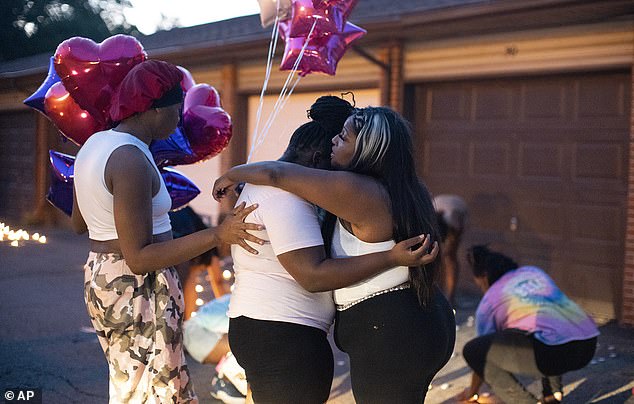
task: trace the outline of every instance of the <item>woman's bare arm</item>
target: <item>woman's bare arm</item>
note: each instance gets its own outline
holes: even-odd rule
[[[246,182],[258,185],[267,185],[281,188],[325,209],[340,218],[356,225],[360,225],[369,220],[376,221],[385,220],[390,230],[392,221],[388,195],[382,186],[375,180],[366,176],[345,171],[331,171],[319,169],[315,169],[292,163],[276,161],[268,161],[233,167],[215,182],[213,190],[213,195],[216,200],[221,199],[233,185],[242,182]]]
[[[143,274],[181,263],[205,252],[223,242],[238,244],[252,253],[257,254],[255,250],[247,245],[244,240],[262,243],[260,239],[247,233],[246,230],[262,230],[260,225],[243,223],[244,218],[255,209],[256,205],[245,208],[240,206],[217,227],[203,230],[174,240],[153,243],[152,228],[152,179],[155,171],[142,153],[132,146],[123,146],[113,152],[106,166],[106,181],[111,185],[114,202],[114,216],[117,233],[122,252],[131,270],[136,274]]]
[[[73,231],[78,234],[83,234],[88,230],[84,219],[79,209],[76,196],[75,188],[73,185],[73,203],[71,215],[71,223]]]
[[[430,245],[430,239],[428,234],[426,237],[418,236],[408,239],[396,244],[391,250],[346,258],[327,259],[323,246],[310,247],[288,252],[277,256],[278,260],[287,271],[302,287],[310,292],[321,292],[346,287],[391,268],[399,266],[420,266],[428,264],[434,261],[438,253],[438,243],[434,242],[433,249],[428,253]],[[410,249],[416,245],[422,242],[421,246],[415,250]]]

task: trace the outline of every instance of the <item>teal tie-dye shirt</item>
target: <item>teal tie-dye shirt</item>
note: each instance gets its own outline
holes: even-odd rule
[[[599,332],[594,322],[583,310],[563,293],[546,273],[537,267],[525,266],[509,272],[496,281],[485,294],[476,311],[476,326],[478,335],[483,335],[506,329],[520,329],[531,333],[540,341],[548,345],[557,345],[576,340],[588,339],[597,336]]]

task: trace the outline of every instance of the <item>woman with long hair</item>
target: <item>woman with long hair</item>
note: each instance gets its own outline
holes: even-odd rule
[[[333,172],[281,161],[256,163],[234,167],[217,180],[214,186],[214,198],[219,199],[235,184],[241,182],[278,187],[316,204],[330,213],[325,226],[326,241],[332,257],[348,257],[392,249],[394,244],[420,234],[429,234],[432,240],[439,240],[435,214],[430,195],[415,173],[410,126],[401,116],[389,108],[369,107],[355,111],[346,121],[342,130],[332,139],[331,160]],[[335,286],[335,340],[339,348],[350,355],[350,370],[353,393],[357,403],[423,403],[430,381],[450,358],[455,343],[455,320],[450,306],[436,285],[440,261],[435,260],[424,265],[398,266],[347,287]]]

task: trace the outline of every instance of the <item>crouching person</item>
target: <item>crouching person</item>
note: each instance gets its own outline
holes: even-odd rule
[[[477,337],[467,343],[463,350],[463,356],[473,372],[471,387],[466,389],[458,399],[477,403],[479,388],[483,381],[487,383],[498,397],[507,403],[521,404],[526,403],[558,403],[563,397],[562,374],[582,368],[588,364],[594,355],[599,332],[593,320],[576,304],[565,295],[545,272],[534,266],[519,267],[511,258],[482,246],[473,246],[468,257],[477,285],[485,293],[476,311]],[[542,378],[543,398],[535,397],[517,380],[516,375]]]

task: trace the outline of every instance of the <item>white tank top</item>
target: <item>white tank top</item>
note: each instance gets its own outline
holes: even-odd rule
[[[105,180],[105,168],[110,155],[118,148],[124,145],[130,144],[135,146],[141,150],[159,174],[160,190],[152,199],[153,235],[162,233],[172,230],[168,213],[171,207],[171,199],[163,180],[150,152],[148,145],[133,135],[113,130],[106,130],[92,135],[85,143],[78,152],[74,167],[74,186],[80,211],[87,225],[90,239],[98,241],[102,241],[118,239],[114,221],[113,206],[113,196],[108,189]]]
[[[334,291],[334,300],[337,305],[345,305],[381,291],[400,285],[408,281],[409,277],[409,268],[404,266],[399,266],[388,270],[349,287],[338,289]],[[334,232],[331,248],[331,255],[335,258],[340,258],[390,250],[396,243],[392,240],[382,242],[372,243],[362,241],[345,229],[338,219]]]

